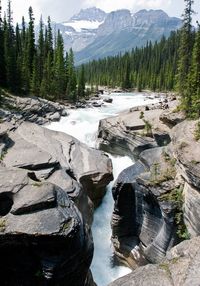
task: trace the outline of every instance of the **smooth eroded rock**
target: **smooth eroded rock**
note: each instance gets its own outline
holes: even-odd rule
[[[1,189],[0,198],[0,250],[1,254],[0,285],[47,285],[44,283],[49,283],[52,285],[78,285],[76,286],[88,285],[88,270],[92,259],[93,251],[93,247],[92,238],[90,232],[83,222],[81,214],[68,196],[66,192],[57,186],[50,183],[33,181],[26,175],[24,170],[1,168],[0,175],[6,181],[6,177],[11,179],[9,183],[5,187]],[[17,180],[13,181],[16,176]]]
[[[149,265],[140,267],[131,273],[109,284],[109,286],[168,286],[199,286],[200,268],[200,236],[191,240],[187,240],[179,244],[173,248],[168,252],[165,260],[160,263],[156,265]]]

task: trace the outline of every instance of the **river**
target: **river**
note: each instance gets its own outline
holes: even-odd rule
[[[106,103],[103,107],[95,108],[90,108],[71,110],[69,116],[61,118],[59,122],[52,123],[47,127],[52,130],[61,131],[71,135],[83,142],[92,147],[96,147],[96,136],[98,128],[99,120],[118,114],[122,111],[135,106],[148,104],[158,102],[157,98],[153,99],[149,99],[145,94],[141,93],[118,93],[108,95],[113,99],[113,103]],[[110,222],[113,208],[113,201],[111,191],[113,183],[112,181],[107,188],[107,192],[100,207],[95,211],[93,224],[92,226],[92,230],[94,241],[94,248],[95,248],[93,261],[91,267],[94,279],[98,286],[105,286],[114,280],[130,272],[129,268],[123,266],[115,265],[113,257],[113,251],[110,240],[111,234]],[[113,163],[113,170],[114,178],[116,179],[119,173],[124,169],[134,163],[129,157],[114,156],[109,154],[110,157]]]

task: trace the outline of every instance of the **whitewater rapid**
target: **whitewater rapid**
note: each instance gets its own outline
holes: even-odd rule
[[[112,104],[107,103],[103,107],[97,108],[90,108],[71,110],[69,112],[69,116],[61,118],[59,122],[52,123],[47,127],[52,130],[61,131],[73,136],[91,147],[96,147],[96,137],[98,128],[99,120],[115,115],[118,115],[120,112],[135,106],[144,105],[158,102],[159,98],[150,99],[141,93],[120,93],[118,94],[113,94],[109,95],[113,100]],[[111,190],[112,190],[113,182],[111,182],[107,188],[107,192],[100,207],[96,209],[94,216],[94,222],[93,220],[92,230],[94,242],[94,256],[91,268],[94,280],[98,286],[105,286],[114,280],[131,272],[127,267],[115,265],[113,257],[113,251],[110,239],[111,237],[111,229],[110,224],[113,207],[114,202],[113,202]],[[124,169],[133,164],[133,161],[128,157],[113,156],[109,155],[113,163],[113,170],[114,178],[116,179],[120,172]],[[155,97],[152,93],[150,97]]]

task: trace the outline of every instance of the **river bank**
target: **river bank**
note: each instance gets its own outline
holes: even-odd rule
[[[21,273],[21,269],[27,269],[20,263],[22,256],[18,264],[18,271],[10,279],[19,279],[22,286],[28,277],[32,277],[33,284],[46,279],[54,279],[58,282],[64,270],[66,275],[64,279],[71,285],[76,285],[93,286],[94,283],[88,270],[93,256],[93,244],[90,229],[93,217],[94,204],[98,205],[106,192],[105,199],[95,215],[92,228],[94,232],[95,253],[92,265],[92,270],[98,286],[104,286],[127,273],[127,269],[118,267],[113,261],[113,252],[110,246],[111,229],[109,230],[109,218],[113,209],[111,194],[112,184],[107,191],[105,188],[112,179],[112,168],[110,160],[104,153],[95,149],[97,136],[101,148],[104,144],[110,153],[116,145],[115,155],[112,159],[114,169],[119,166],[117,173],[122,172],[113,187],[113,192],[115,201],[112,225],[112,239],[116,254],[131,267],[135,268],[134,264],[141,264],[137,259],[139,253],[133,242],[138,241],[144,246],[150,246],[145,251],[145,260],[156,262],[158,257],[156,253],[161,253],[162,260],[166,252],[175,244],[176,228],[174,224],[174,207],[170,200],[172,191],[183,184],[184,190],[184,211],[183,215],[191,238],[199,234],[199,213],[190,211],[198,209],[199,195],[198,191],[199,187],[198,169],[200,160],[196,156],[196,151],[199,147],[199,141],[193,140],[197,122],[187,122],[181,114],[175,112],[176,102],[172,100],[163,103],[168,105],[167,109],[160,108],[160,98],[156,97],[148,98],[140,93],[133,95],[124,93],[111,95],[113,99],[113,103],[105,103],[104,107],[72,109],[67,111],[68,116],[64,117],[58,122],[52,122],[48,130],[33,123],[24,122],[23,113],[19,121],[12,121],[12,116],[5,122],[0,124],[0,166],[1,186],[0,203],[4,211],[0,215],[0,235],[5,244],[0,246],[2,250],[4,262],[4,272],[1,279],[8,279],[7,268],[13,260],[18,262],[16,254],[27,245],[23,257],[28,266],[33,261],[32,272]],[[76,248],[82,257],[82,261],[73,260],[71,274],[65,269],[56,268],[59,261],[68,261],[69,257],[74,257],[74,249],[70,247],[61,258],[58,254],[69,242],[68,237],[72,237],[70,244],[76,241]],[[171,226],[175,229],[173,239],[164,242],[165,247],[164,252],[158,242],[163,229],[167,231],[162,237],[170,237]],[[160,173],[164,174],[175,169],[178,174],[173,184],[169,183]],[[49,252],[57,238],[62,241],[61,248],[56,250],[53,258]],[[143,144],[136,155],[135,146],[139,147],[141,139],[151,141],[151,146]],[[169,142],[164,140],[163,133],[169,137],[171,142],[168,150],[159,145],[165,145]],[[133,167],[131,158],[114,157],[117,155],[129,155],[135,160],[139,159]],[[119,224],[121,218],[119,211],[123,217],[124,204],[127,210],[124,223]],[[149,173],[159,184],[149,185],[148,180]],[[43,234],[49,242],[49,247],[45,248],[42,242]],[[75,233],[85,233],[81,240],[77,239]],[[151,126],[150,134],[145,128],[147,121]],[[169,165],[174,156],[176,160],[176,166]],[[127,215],[135,213],[136,222]],[[80,274],[80,280],[76,280],[75,274],[78,270]],[[12,241],[4,241],[7,235],[11,235]],[[33,247],[36,237],[39,248]],[[43,125],[51,122],[44,117]],[[151,147],[144,155],[141,150]],[[35,104],[34,117],[37,118],[37,109]],[[154,230],[151,215],[157,226]],[[12,246],[12,250],[8,253],[7,246]],[[15,235],[20,232],[25,239]],[[156,201],[163,195],[161,203]],[[57,217],[56,221],[50,218],[54,215]],[[143,203],[142,192],[146,197]],[[152,211],[152,205],[158,212]],[[52,240],[52,231],[56,239]],[[129,197],[130,190],[134,197]],[[140,236],[138,229],[143,230]],[[128,228],[128,236],[124,235]],[[107,249],[104,257],[103,249]],[[140,190],[134,187],[140,185]],[[69,220],[73,216],[73,223]],[[174,201],[174,192],[171,197]],[[30,120],[28,115],[25,120]],[[166,154],[167,160],[162,154]],[[123,232],[123,240],[120,239]],[[36,260],[41,262],[40,266]],[[190,260],[188,267],[192,264]],[[166,274],[164,269],[162,275]],[[144,167],[146,171],[143,175]],[[152,250],[154,255],[152,260]],[[43,195],[38,197],[39,193]]]
[[[39,126],[60,119],[61,115],[67,115],[63,106],[37,98],[20,98],[9,95],[2,99],[0,131],[0,201],[1,211],[0,216],[1,258],[3,266],[0,279],[2,286],[5,281],[9,285],[26,285],[27,281],[32,285],[54,281],[59,284],[67,281],[68,285],[90,286],[94,285],[89,268],[93,254],[93,242],[90,229],[93,218],[93,211],[94,205],[98,205],[105,193],[105,187],[113,179],[111,161],[103,152],[88,147],[73,137],[62,133],[51,131]],[[96,119],[95,131],[97,131],[98,123],[97,108],[91,109]],[[8,273],[8,269],[17,269],[14,273]],[[75,277],[78,270],[80,277]],[[69,116],[61,118],[69,120]],[[51,249],[56,249],[52,255]],[[55,246],[59,240],[59,247]],[[71,260],[71,267],[67,266]],[[75,122],[71,122],[73,128]],[[20,257],[16,254],[21,253]]]

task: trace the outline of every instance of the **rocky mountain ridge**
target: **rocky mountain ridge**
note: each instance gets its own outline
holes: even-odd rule
[[[109,55],[112,55],[129,50],[137,46],[139,47],[146,44],[146,42],[151,40],[153,42],[160,39],[164,35],[169,36],[170,32],[178,29],[181,25],[181,20],[175,17],[169,17],[163,10],[141,10],[136,13],[132,13],[126,9],[119,10],[108,13],[94,7],[90,8],[84,9],[67,21],[62,23],[54,23],[55,29],[60,29],[64,38],[65,48],[67,50],[72,47],[76,55],[75,59],[77,64]]]

